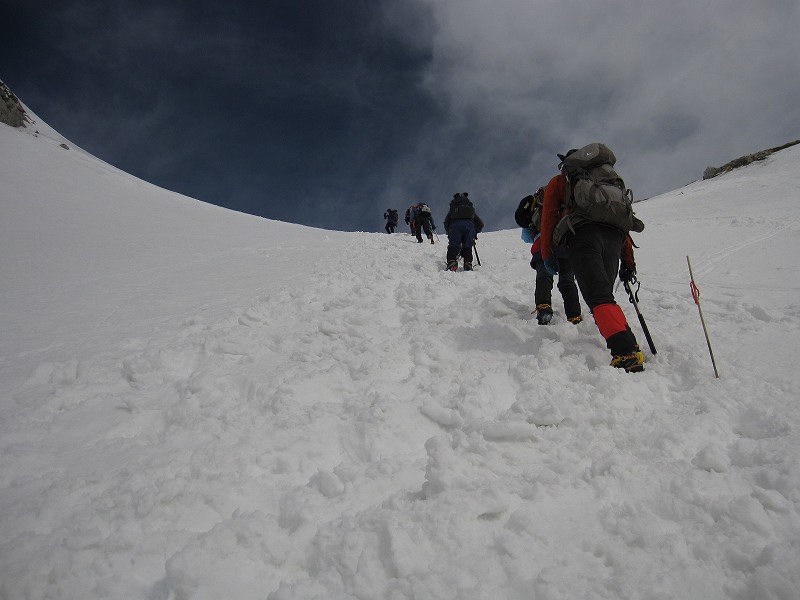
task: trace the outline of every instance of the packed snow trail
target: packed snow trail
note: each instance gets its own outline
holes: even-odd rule
[[[364,599],[795,598],[800,587],[796,566],[800,533],[800,383],[793,358],[799,326],[797,241],[800,228],[796,203],[800,153],[791,149],[764,163],[636,206],[648,228],[637,239],[641,305],[659,352],[639,375],[609,368],[610,356],[589,314],[577,327],[566,322],[557,290],[552,325],[536,326],[528,248],[513,230],[479,235],[481,266],[471,273],[443,271],[446,240],[420,245],[409,234],[327,234],[260,220],[243,227],[241,216],[183,207],[200,237],[184,232],[158,247],[151,219],[128,220],[147,251],[123,259],[148,261],[162,252],[164,270],[159,284],[119,308],[145,319],[137,332],[130,317],[118,321],[91,285],[80,299],[87,315],[51,307],[50,322],[73,319],[51,346],[6,355],[0,443],[0,598],[284,599]],[[685,270],[685,255],[691,253],[722,378],[714,379]],[[130,269],[128,282],[116,278],[111,259],[107,276],[133,293],[151,282],[147,269]],[[239,266],[211,260],[228,238]],[[97,347],[68,338],[82,326],[93,326]],[[623,290],[617,295],[640,342],[645,341]],[[135,185],[135,192],[172,206],[169,197]],[[94,202],[82,218],[103,220],[103,202]],[[220,233],[209,248],[197,243],[215,226]],[[766,195],[755,216],[750,199],[755,190]],[[193,290],[183,298],[157,292],[177,288]],[[222,289],[195,298],[215,280]],[[20,289],[46,285],[19,279]]]

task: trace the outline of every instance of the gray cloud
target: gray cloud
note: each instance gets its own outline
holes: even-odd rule
[[[435,172],[438,181],[429,186],[444,200],[460,188],[470,189],[475,199],[485,198],[494,225],[514,226],[508,211],[519,198],[546,182],[556,169],[555,153],[593,141],[604,141],[617,152],[619,168],[640,198],[660,193],[699,179],[705,166],[722,164],[733,157],[797,138],[800,128],[798,60],[800,56],[800,10],[796,2],[769,2],[758,5],[742,1],[712,3],[615,0],[600,3],[502,0],[491,3],[474,0],[430,0],[436,28],[431,40],[432,58],[424,76],[425,87],[440,104],[440,117],[415,150],[398,163],[386,196],[402,196],[416,173]]]

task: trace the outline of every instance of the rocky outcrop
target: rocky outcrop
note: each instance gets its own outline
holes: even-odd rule
[[[0,80],[0,122],[4,123],[13,127],[19,127],[24,126],[29,119],[19,100],[4,83]]]
[[[774,153],[800,143],[800,139],[783,145],[740,157],[720,167],[707,167],[704,171],[703,176],[703,180],[709,179],[728,172],[740,167],[765,159]]]

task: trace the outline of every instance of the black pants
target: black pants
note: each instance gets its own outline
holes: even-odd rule
[[[568,238],[567,243],[570,255],[570,260],[582,297],[592,311],[599,329],[606,339],[607,346],[613,354],[628,354],[634,351],[637,344],[635,337],[624,320],[624,316],[619,308],[623,325],[608,335],[602,332],[607,331],[607,324],[598,320],[598,314],[594,314],[595,307],[613,305],[617,311],[613,288],[619,268],[620,256],[625,237],[622,232],[614,228],[592,223],[586,223],[577,228]],[[606,314],[605,308],[601,311],[603,319]]]
[[[565,312],[568,319],[577,317],[581,315],[581,309],[578,291],[569,258],[558,257],[558,287],[564,303]],[[536,270],[534,301],[537,306],[544,304],[552,305],[552,292],[554,277],[548,273],[541,258],[541,254],[537,253],[531,261],[531,266]]]
[[[422,234],[423,229],[428,239],[431,239],[433,236],[430,223],[430,219],[427,217],[423,217],[417,216],[415,219],[415,223],[416,235],[418,242],[422,242]]]

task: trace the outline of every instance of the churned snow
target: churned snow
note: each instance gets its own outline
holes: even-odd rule
[[[478,239],[481,264],[473,273],[444,273],[445,238],[419,245],[403,227],[397,235],[324,231],[234,213],[154,187],[95,159],[39,122],[24,130],[0,127],[0,597],[6,599],[538,599],[794,599],[800,597],[800,299],[800,146],[783,151],[763,162],[636,204],[647,229],[636,236],[641,308],[658,350],[639,375],[610,368],[610,357],[590,316],[577,327],[566,322],[557,292],[553,325],[540,327],[533,317],[533,272],[518,230],[487,232]],[[686,255],[690,256],[719,373],[715,379],[697,308],[690,293]],[[617,296],[641,345],[647,347],[635,313],[621,287]],[[440,223],[448,199],[428,199]]]

